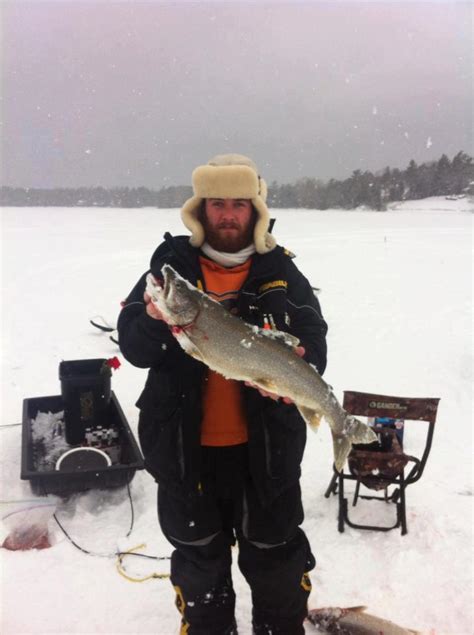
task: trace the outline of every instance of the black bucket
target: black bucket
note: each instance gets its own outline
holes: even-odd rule
[[[110,402],[111,392],[111,370],[106,363],[107,359],[83,359],[85,360],[62,361],[59,366],[59,377],[61,384],[61,392],[64,406],[65,435],[67,443],[74,445],[82,443],[85,437],[85,429],[101,423]]]

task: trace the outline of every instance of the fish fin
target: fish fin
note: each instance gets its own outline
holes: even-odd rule
[[[258,378],[260,379],[251,380],[252,382],[262,388],[263,390],[274,393],[276,394],[277,388],[275,384],[271,381],[267,379],[263,378],[262,379]]]
[[[193,350],[188,353],[195,359],[203,363],[205,363],[205,361],[198,350],[196,349]]]
[[[186,353],[201,362],[206,363],[204,358],[201,352],[184,331],[178,332],[175,336],[178,341],[180,345]]]
[[[316,434],[318,431],[322,416],[322,413],[316,411],[312,409],[302,406],[297,406],[298,410],[305,421],[311,428]]]

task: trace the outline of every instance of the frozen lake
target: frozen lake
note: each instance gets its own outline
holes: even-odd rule
[[[275,210],[277,241],[298,255],[295,263],[320,291],[319,299],[328,325],[329,364],[324,376],[340,399],[344,389],[404,396],[441,398],[432,451],[422,480],[407,489],[408,535],[402,537],[398,530],[385,533],[363,532],[347,528],[344,534],[337,533],[337,500],[323,498],[331,475],[332,453],[329,429],[325,424],[318,435],[309,434],[301,481],[306,511],[305,529],[319,564],[312,575],[311,607],[368,605],[370,612],[433,635],[467,635],[473,633],[472,606],[472,206],[465,200],[432,199],[404,203],[389,212]],[[58,367],[60,360],[120,356],[116,345],[89,324],[90,317],[101,315],[114,324],[122,300],[147,268],[150,256],[165,232],[184,233],[177,210],[8,208],[2,210],[2,425],[20,422],[23,398],[59,394]],[[156,485],[148,474],[140,471],[130,485],[135,505],[135,524],[131,537],[125,538],[131,519],[126,490],[85,493],[60,503],[56,512],[73,538],[86,549],[112,557],[90,557],[75,549],[52,521],[50,525],[53,547],[42,551],[9,552],[2,549],[1,632],[7,635],[72,634],[174,634],[179,629],[173,589],[166,579],[133,584],[116,574],[113,552],[146,543],[145,554],[169,555],[170,547],[161,534],[156,518]],[[19,481],[21,427],[0,429],[2,454],[2,501],[33,500],[28,483]],[[134,432],[138,421],[135,404],[147,372],[132,367],[121,358],[123,365],[113,376],[113,387]],[[239,634],[250,635],[251,594],[235,566]],[[135,561],[126,563],[132,575],[167,570],[167,562]],[[420,424],[412,423],[406,430],[406,453],[420,449]],[[384,521],[393,510],[375,502],[356,512]],[[8,506],[4,502],[0,510],[2,517]],[[2,541],[8,530],[4,523]]]

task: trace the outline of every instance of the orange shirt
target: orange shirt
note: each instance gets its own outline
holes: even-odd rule
[[[242,402],[239,382],[227,379],[209,369],[203,392],[203,417],[201,429],[201,445],[210,446],[229,446],[244,443],[248,440],[247,424]],[[223,267],[211,260],[200,256],[200,262],[203,273],[206,293],[215,300],[220,301],[229,311],[234,307],[239,291],[248,275],[251,261],[250,259],[241,265],[230,268]]]

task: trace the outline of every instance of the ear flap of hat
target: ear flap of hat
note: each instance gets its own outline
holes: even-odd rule
[[[254,230],[254,242],[257,253],[263,254],[272,250],[277,245],[275,238],[267,231],[270,223],[270,217],[268,209],[264,200],[259,196],[252,200],[252,203],[257,212],[257,216],[258,216]]]
[[[184,224],[191,233],[190,242],[193,247],[199,248],[205,241],[205,233],[202,224],[198,219],[199,210],[203,199],[198,196],[191,196],[184,204],[181,210],[181,218]]]
[[[267,189],[267,185],[265,181],[262,177],[259,177],[259,195],[266,204],[267,195],[268,191]]]

